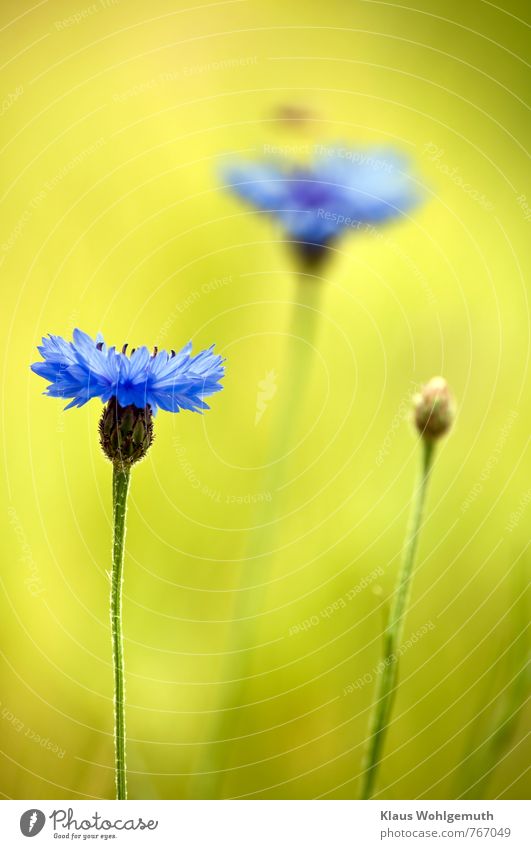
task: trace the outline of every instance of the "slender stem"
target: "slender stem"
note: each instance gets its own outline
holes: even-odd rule
[[[113,468],[113,524],[114,528],[111,585],[111,624],[114,682],[114,728],[116,796],[117,800],[127,800],[126,757],[125,693],[123,643],[122,616],[122,601],[124,546],[125,541],[127,500],[130,478],[130,467],[116,462]]]
[[[370,724],[368,747],[362,785],[361,799],[370,799],[373,793],[397,688],[398,674],[398,653],[402,636],[404,617],[408,600],[411,580],[417,548],[430,472],[433,460],[435,443],[431,440],[422,439],[423,452],[419,482],[414,493],[411,516],[405,544],[403,559],[384,637],[384,649],[373,712]]]
[[[306,273],[303,268],[296,275],[296,285],[290,320],[284,364],[287,386],[285,392],[290,402],[281,409],[271,436],[268,448],[270,462],[264,471],[261,487],[266,491],[273,491],[279,482],[283,483],[288,459],[285,453],[300,422],[306,390],[311,386],[311,375],[315,351],[314,347],[320,324],[320,309],[324,285],[323,280]],[[229,636],[222,678],[232,683],[223,685],[221,704],[213,720],[200,761],[194,789],[194,798],[219,798],[224,774],[221,770],[223,756],[226,750],[222,749],[223,742],[229,739],[235,719],[234,711],[242,701],[252,655],[251,647],[255,640],[256,618],[260,611],[262,595],[258,590],[242,590],[235,593],[232,624]],[[272,553],[278,528],[271,518],[280,514],[280,504],[265,504],[258,505],[255,520],[256,528],[247,541],[246,556],[241,565],[238,586],[242,586],[249,562]],[[268,565],[265,561],[260,571],[260,579],[264,585],[269,577]]]

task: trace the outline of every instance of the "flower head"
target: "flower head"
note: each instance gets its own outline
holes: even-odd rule
[[[414,416],[417,429],[423,438],[429,440],[437,439],[448,431],[454,419],[454,402],[446,380],[442,377],[434,377],[423,386],[420,392],[414,396],[413,401]]]
[[[49,381],[45,394],[54,397],[72,399],[66,408],[83,406],[89,399],[99,397],[104,404],[114,398],[121,407],[133,406],[142,410],[148,406],[154,416],[159,409],[175,412],[185,409],[199,412],[208,408],[204,398],[222,389],[219,380],[224,376],[223,359],[213,352],[213,346],[193,356],[190,342],[179,353],[154,350],[152,354],[144,345],[127,354],[127,344],[119,352],[114,347],[107,347],[99,334],[95,340],[80,330],[75,329],[72,343],[54,334],[44,338],[38,349],[43,358],[42,362],[34,363],[31,367],[34,372]]]
[[[376,223],[401,216],[419,202],[419,192],[410,174],[407,160],[392,151],[381,148],[358,150],[338,146],[328,147],[316,145],[314,162],[307,166],[286,163],[276,160],[263,163],[246,161],[233,162],[224,168],[222,175],[224,181],[233,191],[256,207],[267,212],[280,221],[290,241],[296,242],[301,251],[312,256],[319,255],[347,229],[359,229],[361,224]]]

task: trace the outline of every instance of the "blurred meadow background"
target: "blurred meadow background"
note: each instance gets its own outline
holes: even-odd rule
[[[111,532],[111,472],[96,439],[99,402],[63,414],[63,403],[42,398],[43,382],[28,370],[43,333],[101,332],[109,344],[209,347],[212,341],[227,359],[225,386],[205,416],[158,414],[154,449],[133,472],[124,586],[129,790],[131,798],[356,798],[389,596],[394,587],[418,460],[418,442],[407,416],[414,388],[434,374],[445,374],[457,397],[458,420],[438,450],[407,621],[399,691],[379,780],[379,798],[525,798],[528,762],[525,669],[531,504],[528,286],[530,251],[528,3],[430,0],[418,8],[370,0],[184,2],[125,0],[4,0],[0,13],[1,97],[2,450],[0,792],[6,798],[88,798],[113,797],[112,678],[108,609]],[[295,290],[291,258],[276,224],[221,188],[217,171],[225,154],[306,160],[316,144],[388,145],[408,155],[426,202],[404,219],[368,232],[347,232],[322,272],[319,328],[312,367],[295,394],[290,388],[286,347]],[[297,418],[283,457],[269,455],[273,432],[287,406]]]

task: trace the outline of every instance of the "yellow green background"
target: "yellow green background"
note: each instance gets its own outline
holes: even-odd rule
[[[528,153],[529,9],[525,2],[429,2],[416,4],[330,0],[199,2],[4,1],[0,13],[1,114],[2,451],[0,791],[5,798],[112,798],[112,677],[108,620],[111,470],[97,446],[98,401],[63,415],[61,402],[42,397],[44,383],[28,370],[43,333],[103,332],[108,343],[178,348],[191,338],[198,350],[214,342],[227,359],[225,387],[205,416],[158,414],[154,449],[133,474],[124,587],[129,789],[132,798],[244,797],[249,798],[355,798],[375,681],[345,693],[345,687],[372,672],[380,659],[382,624],[396,575],[419,452],[405,409],[414,387],[434,374],[445,374],[457,397],[458,419],[437,456],[404,639],[432,623],[402,658],[400,687],[379,781],[381,798],[525,797],[529,749],[525,747],[525,594],[531,502],[529,471],[529,316],[527,286],[531,224]],[[335,142],[357,145],[387,144],[409,154],[427,201],[409,218],[368,234],[347,233],[322,273],[319,327],[313,361],[292,391],[288,342],[295,291],[291,259],[274,224],[221,190],[216,171],[227,151],[256,159],[274,145],[303,157],[314,144]],[[288,408],[296,418],[284,461],[270,455],[271,437]],[[255,425],[259,384],[272,371],[277,391]],[[481,744],[510,716],[492,747]]]

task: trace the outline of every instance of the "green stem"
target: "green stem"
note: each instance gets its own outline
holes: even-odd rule
[[[266,491],[273,491],[279,482],[284,482],[285,468],[289,459],[285,453],[300,422],[305,393],[311,385],[311,375],[315,351],[314,347],[319,328],[321,302],[324,286],[324,281],[301,270],[296,277],[296,286],[287,341],[284,367],[287,380],[285,396],[289,400],[281,410],[269,442],[268,453],[271,462],[265,469],[261,487]],[[200,761],[193,793],[194,798],[219,798],[224,774],[221,770],[226,749],[222,741],[228,741],[235,721],[233,713],[242,701],[252,655],[251,647],[255,641],[256,621],[262,600],[262,593],[258,590],[236,591],[233,610],[233,623],[230,630],[222,679],[233,683],[221,685],[229,690],[222,696],[220,708],[214,717]],[[242,563],[237,586],[243,586],[248,561],[267,556],[271,557],[278,527],[270,520],[280,512],[279,503],[259,505],[256,515],[256,530],[249,536],[245,559]],[[266,561],[260,571],[262,584],[267,584],[269,565]]]
[[[130,467],[116,462],[113,467],[113,548],[111,586],[111,624],[114,682],[114,728],[116,796],[117,800],[127,800],[126,757],[125,698],[122,615],[122,601],[124,546],[126,529],[127,500],[130,478]]]
[[[423,448],[420,479],[415,491],[403,559],[384,637],[383,668],[378,679],[377,693],[370,725],[368,748],[362,784],[361,799],[370,799],[373,793],[397,687],[398,675],[398,653],[403,630],[404,615],[406,610],[420,531],[428,483],[433,460],[435,443],[431,440],[422,439]]]

